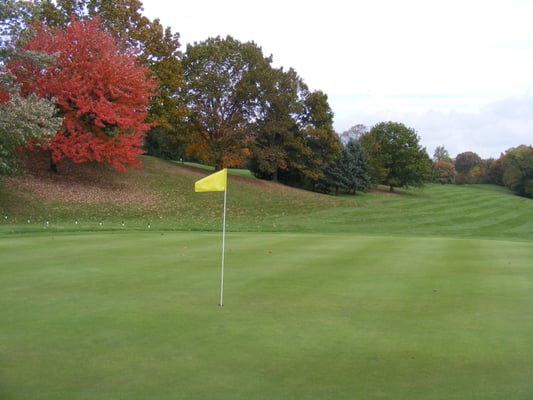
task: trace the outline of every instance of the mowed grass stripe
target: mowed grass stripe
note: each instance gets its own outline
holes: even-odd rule
[[[533,389],[529,374],[533,367],[533,322],[527,317],[533,310],[533,272],[529,263],[533,254],[532,244],[521,242],[345,235],[341,234],[227,233],[225,308],[218,308],[220,269],[220,235],[205,233],[132,233],[117,233],[3,239],[0,243],[3,261],[0,271],[0,357],[1,395],[9,399],[39,398],[220,399],[250,398],[259,399],[351,399],[356,398],[435,399],[530,399]]]
[[[312,215],[309,219],[293,218],[278,221],[278,228],[287,230],[296,225],[300,230],[320,232],[353,232],[382,235],[464,237],[498,238],[530,241],[533,237],[533,202],[529,199],[525,199],[502,192],[501,189],[491,186],[480,189],[472,187],[460,187],[452,185],[430,185],[422,189],[414,189],[406,193],[379,197],[363,196],[359,198],[350,206],[346,205],[342,207],[325,209]]]

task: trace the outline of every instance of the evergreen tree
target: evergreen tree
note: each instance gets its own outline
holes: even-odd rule
[[[369,189],[370,185],[370,175],[369,177],[370,165],[365,152],[359,141],[351,139],[344,148],[343,156],[346,160],[346,166],[348,171],[346,189],[353,192],[354,195],[358,191],[365,191]]]
[[[368,191],[371,181],[369,176],[370,166],[368,159],[364,150],[359,141],[354,139],[350,139],[343,148],[341,156],[326,170],[326,177],[324,181],[324,186],[327,187],[334,186],[337,195],[340,187],[341,188],[354,194],[358,191]]]

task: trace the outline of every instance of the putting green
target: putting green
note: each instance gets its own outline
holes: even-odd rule
[[[525,242],[344,235],[339,234],[229,233],[226,239],[225,307],[219,308],[221,235],[212,233],[110,232],[4,237],[0,241],[0,398],[13,399],[354,399],[530,399],[533,395],[533,319],[533,244]]]

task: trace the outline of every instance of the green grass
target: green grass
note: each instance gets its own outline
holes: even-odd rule
[[[0,306],[0,398],[13,399],[238,399],[528,399],[533,395],[533,335],[533,271],[531,267],[533,248],[530,243],[502,241],[375,237],[342,234],[230,233],[227,238],[225,308],[218,307],[220,270],[220,234],[209,233],[104,233],[13,237],[1,239]]]
[[[254,177],[250,170],[246,169],[236,168],[228,168],[228,174],[235,176],[240,176],[252,178]],[[184,165],[212,173],[216,170],[212,167],[201,164],[192,162],[182,162],[184,163],[178,162],[183,165]]]
[[[52,185],[45,190],[78,190],[90,196],[124,186],[158,201],[145,204],[123,201],[70,202],[38,197],[29,188],[12,181],[0,181],[0,211],[9,218],[0,220],[0,399],[304,399],[495,399],[532,399],[533,341],[533,267],[533,203],[496,186],[431,185],[418,189],[337,197],[305,192],[254,179],[245,171],[230,170],[226,250],[225,307],[219,308],[222,194],[193,192],[194,182],[209,171],[199,172],[196,166],[145,158],[145,169],[124,175],[105,169],[85,176],[86,186]]]

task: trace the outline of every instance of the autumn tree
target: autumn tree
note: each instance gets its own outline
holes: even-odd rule
[[[42,55],[38,53],[32,53],[20,50],[17,45],[24,43],[24,39],[29,33],[27,27],[36,12],[36,6],[31,2],[22,2],[15,0],[4,0],[0,2],[0,102],[5,102],[9,100],[11,94],[19,92],[13,76],[6,68],[6,64],[13,58],[20,58],[33,59],[37,62],[49,63],[53,61],[53,57],[47,57],[43,59]]]
[[[191,144],[187,147],[188,154],[202,161],[215,165],[216,169],[233,166],[242,166],[251,155],[253,136],[250,131],[251,125],[260,118],[263,111],[260,102],[262,76],[270,70],[271,59],[264,57],[260,48],[254,42],[242,43],[229,36],[210,38],[205,41],[188,45],[183,60],[185,91],[184,95],[189,109],[188,126],[191,137]]]
[[[168,27],[162,26],[159,19],[151,20],[144,15],[141,0],[40,0],[41,12],[35,16],[47,26],[65,29],[74,15],[79,21],[98,17],[104,29],[112,34],[124,49],[133,50],[140,64],[150,69],[151,73],[157,80],[159,88],[158,93],[150,98],[149,119],[154,124],[147,134],[146,148],[150,152],[155,152],[159,155],[173,156],[183,142],[184,138],[180,136],[178,131],[186,113],[186,109],[180,100],[179,93],[183,79],[179,34],[174,32]]]
[[[139,66],[133,53],[120,47],[112,36],[101,29],[98,19],[84,21],[72,20],[65,30],[55,30],[39,26],[35,36],[22,47],[27,51],[39,51],[58,55],[55,64],[43,69],[34,63],[19,61],[10,62],[8,68],[22,85],[21,92],[24,97],[34,93],[41,98],[53,100],[63,119],[62,128],[45,148],[51,150],[51,167],[64,158],[69,158],[78,163],[89,161],[107,162],[123,172],[127,166],[135,167],[140,165],[137,156],[143,153],[142,146],[145,132],[151,126],[145,122],[149,100],[156,87],[155,82],[147,77],[148,69]]]
[[[362,143],[370,158],[372,167],[378,170],[374,172],[374,178],[380,179],[375,182],[389,186],[391,192],[397,187],[403,187],[413,185],[422,185],[429,177],[431,162],[425,149],[419,143],[419,137],[413,129],[396,122],[383,122],[374,126],[368,134],[362,135]]]
[[[433,162],[432,169],[432,176],[431,181],[435,183],[447,184],[454,183],[456,174],[454,163],[449,161],[442,160],[438,160]]]
[[[448,150],[443,146],[437,146],[434,152],[433,157],[433,161],[431,175],[431,181],[435,183],[439,183],[443,184],[454,183],[456,174],[454,162],[450,156]]]

